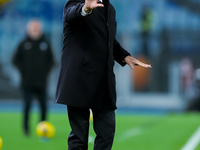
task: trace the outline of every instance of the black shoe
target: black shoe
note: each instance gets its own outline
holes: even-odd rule
[[[28,130],[24,130],[24,133],[27,138],[29,135],[29,131]]]

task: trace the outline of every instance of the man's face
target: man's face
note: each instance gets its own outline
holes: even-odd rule
[[[28,25],[28,31],[27,31],[29,36],[34,39],[36,39],[40,38],[41,34],[42,34],[41,27],[41,23],[38,21],[31,21]]]

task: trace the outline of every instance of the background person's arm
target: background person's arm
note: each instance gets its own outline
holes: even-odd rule
[[[20,43],[12,59],[13,66],[14,64],[18,69],[22,71],[23,66],[22,68],[23,64],[23,45],[24,44]]]

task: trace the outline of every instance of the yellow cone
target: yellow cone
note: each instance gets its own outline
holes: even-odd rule
[[[3,145],[3,141],[0,135],[0,150],[2,149]]]
[[[90,122],[94,121],[93,120],[93,114],[90,108]]]

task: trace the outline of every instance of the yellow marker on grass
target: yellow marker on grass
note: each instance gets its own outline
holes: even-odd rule
[[[3,141],[0,135],[0,150],[2,149],[3,145]]]
[[[39,123],[36,128],[36,132],[38,137],[52,138],[55,134],[55,130],[54,126],[50,123],[46,121],[43,121]]]
[[[93,114],[91,108],[90,110],[90,122],[94,121],[93,120]]]

